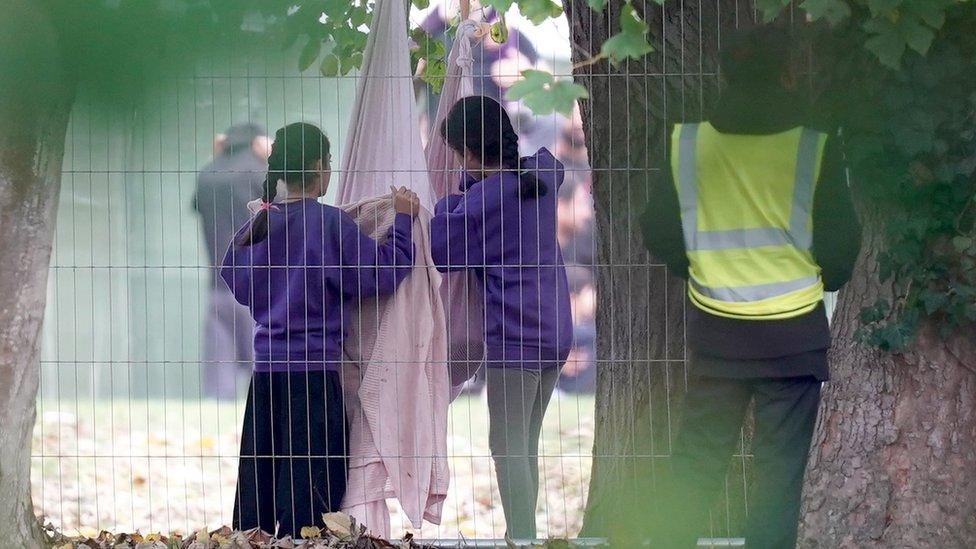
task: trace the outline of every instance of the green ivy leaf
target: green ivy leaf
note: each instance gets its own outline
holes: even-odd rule
[[[429,0],[412,0],[413,5],[418,9],[422,10],[428,8],[430,4]]]
[[[882,64],[892,69],[899,70],[901,63],[901,59],[907,45],[905,39],[898,33],[892,30],[889,30],[871,37],[865,42],[865,47],[870,51],[875,54]]]
[[[299,67],[300,71],[305,71],[317,60],[321,52],[322,42],[318,39],[311,36],[299,55]]]
[[[588,98],[588,94],[584,87],[567,80],[557,81],[552,73],[531,69],[522,72],[523,79],[512,85],[507,92],[505,98],[510,101],[523,101],[532,112],[538,115],[543,115],[557,112],[567,115],[572,113],[576,100]]]
[[[602,12],[606,5],[607,0],[587,0],[587,3],[590,9],[598,12]]]
[[[345,76],[354,69],[357,69],[361,67],[363,59],[363,55],[361,52],[357,52],[340,60],[340,75]]]
[[[503,16],[497,21],[490,26],[490,37],[495,43],[500,44],[507,42],[509,35],[509,31]]]
[[[355,28],[368,24],[371,18],[371,13],[367,11],[365,7],[353,5],[349,13],[349,25]]]
[[[933,41],[935,34],[932,29],[920,23],[917,19],[905,17],[900,21],[904,21],[901,26],[908,46],[915,51],[922,55],[926,54]]]
[[[323,0],[320,7],[322,13],[326,15],[327,19],[334,20],[338,22],[344,21],[346,17],[346,13],[349,6],[349,2],[345,0]]]
[[[605,41],[601,49],[601,56],[610,59],[615,65],[629,58],[638,59],[653,51],[653,47],[649,44],[646,37],[648,29],[645,23],[639,19],[633,8],[628,5],[621,10],[620,17],[620,31]]]
[[[976,242],[973,237],[965,236],[957,236],[952,239],[953,246],[957,252],[961,253],[965,253],[973,247]]]
[[[550,18],[554,18],[560,16],[563,11],[562,7],[551,0],[520,0],[518,2],[520,13],[534,24],[538,25]]]
[[[421,76],[421,80],[429,84],[434,94],[439,94],[443,85],[447,67],[446,62],[443,58],[437,58],[428,61]]]
[[[809,15],[811,19],[815,21],[823,19],[833,26],[838,24],[847,18],[851,16],[851,10],[849,4],[844,0],[806,0],[800,5]]]
[[[340,61],[338,57],[330,53],[323,58],[319,68],[320,74],[325,77],[334,77],[338,75],[340,67]]]
[[[903,0],[869,0],[867,3],[873,17],[886,16],[890,16],[903,2]]]
[[[790,3],[790,0],[757,0],[755,4],[757,9],[762,12],[764,21],[769,22],[773,21],[783,9],[786,6]]]

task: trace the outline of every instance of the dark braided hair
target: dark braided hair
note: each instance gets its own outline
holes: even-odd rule
[[[532,199],[544,196],[549,192],[546,184],[534,175],[521,169],[521,161],[519,153],[518,136],[514,130],[509,116],[500,103],[486,96],[469,96],[461,99],[454,105],[440,127],[440,134],[452,149],[461,154],[468,151],[476,155],[485,167],[498,167],[518,173],[520,185],[519,196],[523,199]]]
[[[262,201],[268,203],[273,202],[277,193],[277,181],[284,180],[290,189],[303,189],[314,180],[313,171],[309,169],[315,161],[328,159],[330,144],[328,139],[317,126],[306,123],[294,123],[277,130],[268,161],[268,172],[263,184]],[[235,242],[235,246],[247,246],[263,241],[268,235],[268,209],[262,209],[252,218],[249,229],[240,235]]]

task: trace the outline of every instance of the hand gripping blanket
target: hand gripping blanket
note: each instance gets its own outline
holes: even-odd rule
[[[429,251],[429,216],[434,200],[418,129],[410,68],[405,6],[403,0],[377,0],[344,151],[338,201],[366,233],[381,238],[392,223],[394,214],[389,196],[390,185],[406,186],[418,194],[424,211],[414,224],[415,269],[391,297],[361,303],[344,347],[352,366],[345,366],[343,375],[350,432],[350,469],[343,509],[379,536],[388,537],[390,520],[385,499],[395,497],[413,526],[420,528],[423,519],[438,524],[449,484],[446,438],[450,385],[447,367],[447,331],[440,291],[440,275],[433,269]]]

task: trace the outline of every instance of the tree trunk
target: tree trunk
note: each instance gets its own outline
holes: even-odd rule
[[[670,437],[675,419],[670,412],[684,386],[684,285],[647,255],[640,236],[638,217],[648,198],[647,180],[669,165],[664,156],[669,122],[700,119],[717,90],[716,61],[719,31],[736,23],[735,0],[723,0],[706,5],[668,1],[661,7],[649,2],[635,5],[650,28],[649,41],[658,50],[643,59],[612,68],[605,60],[576,70],[576,80],[587,88],[591,97],[581,105],[593,175],[597,248],[596,284],[600,302],[597,314],[597,379],[593,465],[583,535],[607,535],[646,520],[648,494],[653,488],[655,467],[670,453]],[[619,29],[620,0],[610,1],[602,14],[591,11],[584,0],[565,3],[570,24],[574,63],[582,63],[598,52],[602,43]]]
[[[931,324],[924,325],[912,347],[898,355],[884,354],[856,340],[860,308],[873,304],[879,296],[891,297],[891,288],[878,283],[876,253],[881,247],[880,230],[866,231],[863,256],[859,261],[855,275],[842,294],[834,320],[834,343],[830,356],[832,380],[825,385],[805,486],[800,537],[800,547],[911,547],[976,548],[976,347],[973,333],[960,333],[943,341]]]
[[[35,0],[17,0],[6,3],[0,25],[0,418],[0,542],[5,547],[35,547],[42,543],[41,531],[35,517],[30,494],[30,453],[39,375],[39,339],[46,299],[47,282],[66,130],[73,96],[58,50],[56,32]]]

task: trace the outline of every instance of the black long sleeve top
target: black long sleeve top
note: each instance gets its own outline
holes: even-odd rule
[[[688,344],[696,374],[725,377],[785,377],[811,375],[821,379],[827,379],[827,368],[824,350],[830,346],[830,334],[823,304],[809,313],[786,320],[745,320],[720,317],[690,306],[687,313]],[[836,291],[850,279],[860,247],[861,230],[851,199],[841,137],[837,131],[831,131],[828,138],[814,200],[813,223],[813,254],[822,271],[823,282],[827,291]],[[802,102],[787,92],[760,94],[729,90],[723,94],[709,121],[720,133],[758,135],[778,133],[800,125],[816,127],[808,122]],[[677,276],[687,280],[689,265],[682,232],[679,203],[670,168],[660,171],[650,182],[651,199],[642,217],[642,227],[647,248]]]

